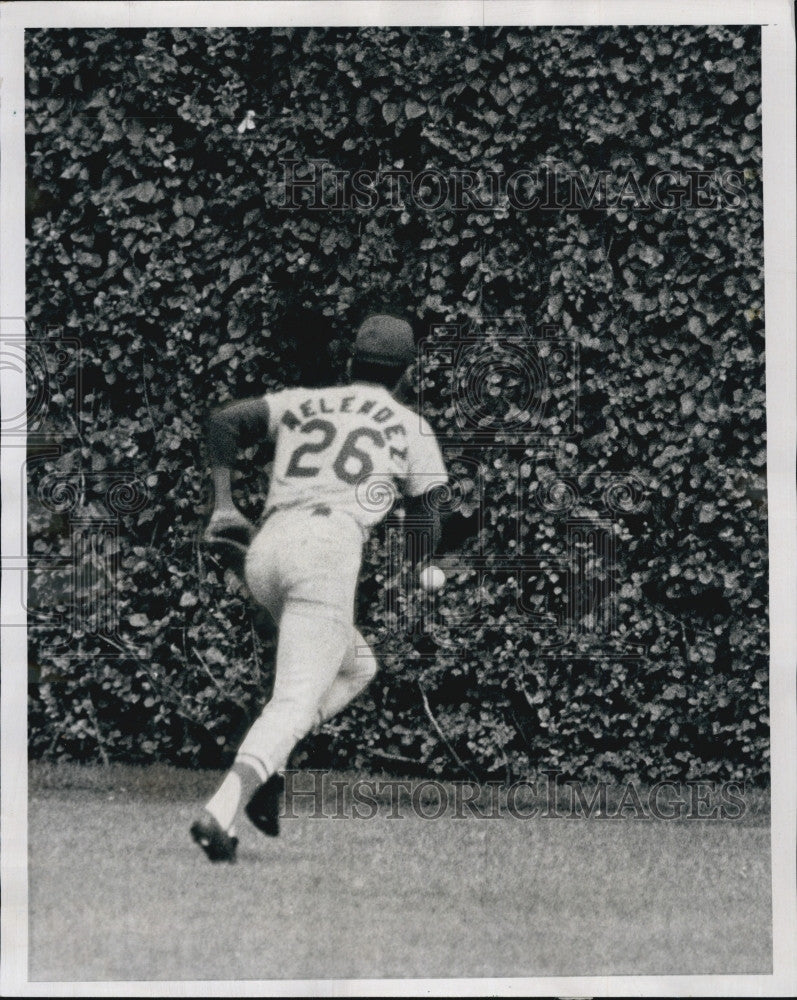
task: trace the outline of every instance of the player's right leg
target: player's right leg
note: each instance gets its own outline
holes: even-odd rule
[[[373,679],[378,669],[378,663],[370,647],[359,631],[355,628],[339,671],[320,703],[318,710],[318,722],[322,723],[333,717],[361,693]]]
[[[340,669],[351,627],[330,619],[319,618],[305,611],[297,611],[289,604],[281,617],[274,689],[270,700],[247,734],[239,750],[240,757],[259,762],[265,774],[270,776],[284,767],[293,748],[315,723],[319,703]]]

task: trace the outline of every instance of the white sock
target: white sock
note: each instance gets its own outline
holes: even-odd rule
[[[229,831],[233,823],[240,802],[242,781],[239,774],[231,770],[226,776],[216,793],[209,801],[205,808],[216,820],[225,831]]]
[[[243,796],[249,798],[257,786],[267,778],[267,773],[261,762],[247,755],[245,760],[237,759],[217,791],[204,807],[211,814],[225,831],[232,835],[234,821]]]

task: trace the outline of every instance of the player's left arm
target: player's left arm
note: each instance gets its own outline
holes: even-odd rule
[[[269,407],[264,397],[255,397],[230,404],[213,412],[208,421],[208,436],[211,470],[214,488],[214,508],[205,533],[206,541],[225,541],[242,548],[249,544],[255,527],[240,511],[235,504],[232,494],[231,469],[239,450],[264,439],[269,433]]]

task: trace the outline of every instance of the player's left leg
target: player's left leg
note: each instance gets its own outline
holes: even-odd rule
[[[234,766],[207,805],[205,819],[212,818],[213,833],[232,839],[234,822],[241,801],[247,802],[247,816],[266,834],[277,833],[278,776],[294,746],[318,720],[319,705],[332,688],[345,656],[356,653],[352,645],[353,601],[360,561],[361,538],[358,526],[345,515],[319,519],[308,513],[271,518],[253,541],[247,561],[247,581],[254,598],[267,606],[280,621],[274,691],[270,702],[252,726],[239,749]],[[363,687],[374,671],[367,667],[368,679],[363,672],[364,663],[352,659],[339,686],[332,698],[332,708],[345,696],[346,702]],[[211,859],[209,847],[200,841]]]
[[[202,814],[191,826],[191,835],[212,861],[234,861],[237,843],[234,833],[234,823],[241,801],[246,801],[252,793],[268,776],[261,761],[255,756],[238,751],[233,764],[215,793],[207,803]],[[278,626],[282,614],[284,593],[282,560],[284,547],[280,543],[272,524],[267,523],[260,530],[250,546],[248,565],[250,571],[247,583],[255,590],[257,602],[267,608]]]

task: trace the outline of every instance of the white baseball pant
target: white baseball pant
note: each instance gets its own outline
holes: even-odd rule
[[[270,611],[279,629],[273,696],[250,729],[237,753],[240,759],[255,758],[269,775],[284,768],[294,746],[313,726],[337,713],[367,685],[378,669],[375,657],[353,624],[354,601],[362,554],[362,530],[350,515],[320,505],[316,508],[280,511],[270,516],[249,546],[244,574],[253,597]]]

